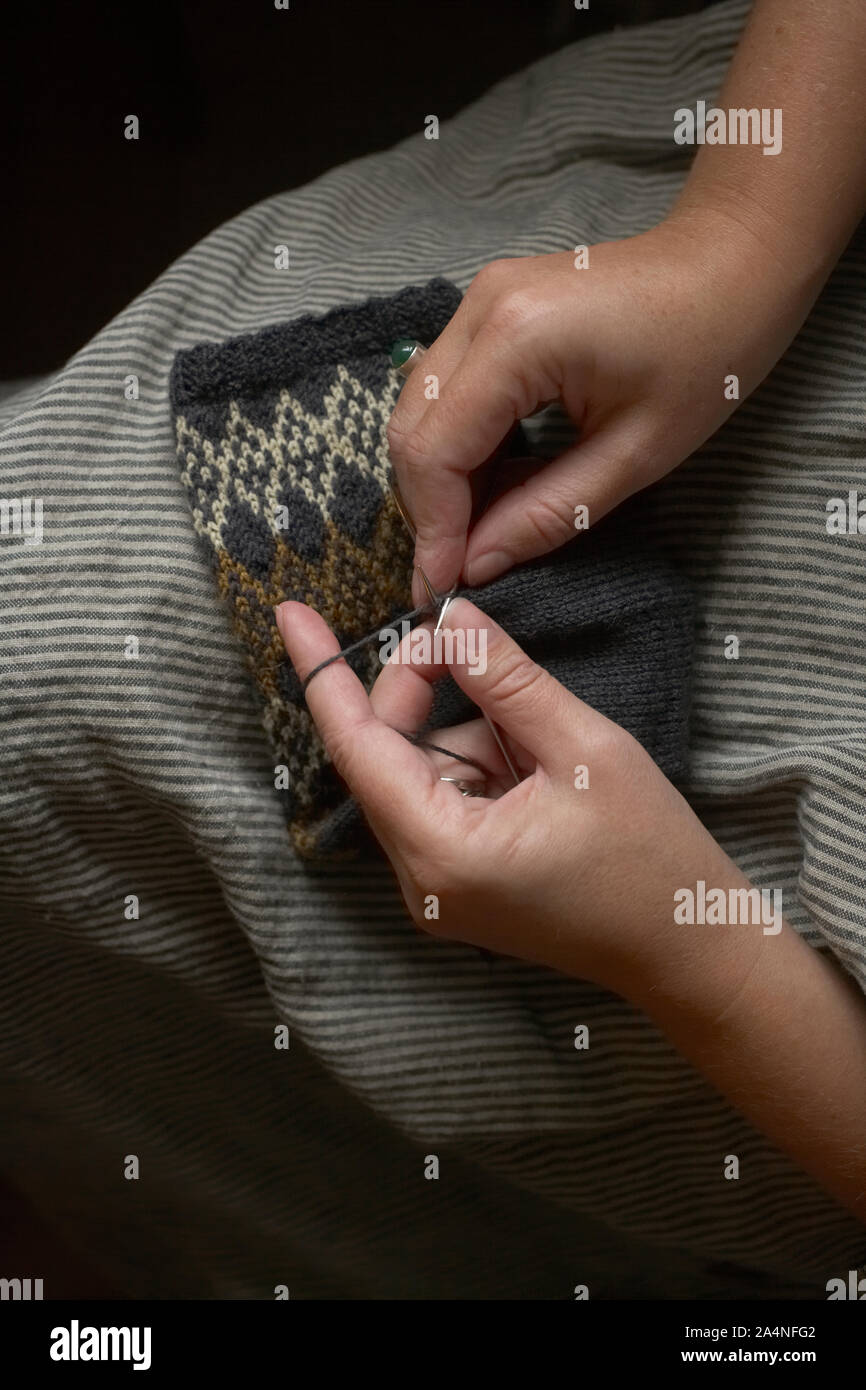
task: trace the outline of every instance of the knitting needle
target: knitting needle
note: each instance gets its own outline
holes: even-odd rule
[[[427,350],[420,343],[409,339],[400,339],[393,346],[391,352],[391,362],[406,378]],[[437,595],[421,566],[416,567],[433,605],[442,604],[434,631],[434,635],[439,632],[446,613],[454,596],[454,592],[444,597]],[[486,711],[482,709],[482,714],[498,746],[515,784],[519,785],[521,780],[498,729]],[[392,473],[389,486],[399,513],[413,541],[416,539],[416,528],[400,496]]]

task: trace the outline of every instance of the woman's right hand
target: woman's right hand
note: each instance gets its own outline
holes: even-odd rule
[[[399,487],[417,531],[415,560],[440,592],[461,577],[470,585],[485,583],[518,562],[543,555],[575,536],[576,507],[587,506],[590,525],[627,497],[665,475],[704,442],[769,371],[799,328],[817,290],[785,263],[769,228],[693,208],[636,237],[589,247],[587,267],[578,269],[573,251],[493,261],[474,278],[454,316],[405,385],[388,427],[389,445]],[[497,498],[469,533],[472,498],[469,474],[492,455],[515,422],[552,399],[560,399],[582,433],[576,445]],[[428,400],[424,392],[432,374],[438,379],[438,399]]]

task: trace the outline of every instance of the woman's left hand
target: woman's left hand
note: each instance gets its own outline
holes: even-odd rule
[[[674,921],[675,891],[703,879],[714,886],[747,886],[746,881],[635,738],[569,693],[532,660],[495,624],[466,599],[451,604],[445,624],[456,634],[475,630],[475,654],[486,644],[486,670],[463,662],[422,665],[390,660],[369,695],[345,662],[332,663],[308,687],[307,702],[335,767],[356,797],[393,865],[412,919],[427,932],[539,963],[595,982],[637,1000],[664,984],[675,991],[714,987],[713,1003],[746,976],[761,932],[702,936]],[[481,719],[431,736],[431,741],[476,760],[490,771],[495,800],[464,796],[442,776],[473,777],[474,770],[408,742],[396,729],[417,730],[430,712],[433,681],[446,670],[504,732],[523,780],[515,786],[488,727]],[[277,611],[281,633],[300,678],[339,648],[323,619],[300,603],[285,603]]]

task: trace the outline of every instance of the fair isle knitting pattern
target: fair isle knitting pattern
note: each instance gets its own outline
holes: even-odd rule
[[[335,775],[277,631],[273,609],[283,599],[299,599],[321,612],[344,648],[379,629],[410,608],[411,543],[390,492],[386,428],[403,380],[387,361],[389,344],[398,336],[437,337],[461,299],[456,286],[436,278],[426,285],[266,330],[221,344],[207,344],[177,355],[170,382],[179,462],[197,532],[206,545],[264,707],[264,721],[277,768],[287,769],[289,785],[280,788],[292,843],[304,858],[331,859],[375,848],[358,809]],[[527,564],[469,593],[568,689],[635,734],[669,777],[677,781],[685,775],[693,618],[688,583],[641,537],[639,505],[623,508],[560,552]],[[437,683],[428,731],[472,717],[473,705],[450,678]],[[346,659],[369,688],[380,669],[376,641]],[[505,446],[512,455],[527,454],[526,439],[518,429]]]
[[[178,455],[196,530],[211,552],[221,593],[231,606],[233,622],[265,704],[264,721],[277,765],[288,769],[289,786],[282,791],[290,833],[297,851],[306,857],[347,854],[358,848],[359,817],[347,813],[347,796],[331,767],[276,628],[273,606],[290,597],[310,604],[324,617],[344,648],[410,608],[411,542],[389,491],[386,428],[403,380],[387,358],[391,342],[409,331],[432,340],[440,333],[460,302],[460,291],[441,278],[359,306],[339,307],[317,321],[310,316],[220,345],[204,345],[177,356],[171,381]],[[379,668],[376,646],[372,644],[348,660],[368,687]]]

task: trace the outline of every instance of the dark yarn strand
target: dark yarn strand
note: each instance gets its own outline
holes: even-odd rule
[[[443,754],[455,760],[472,767],[488,776],[490,775],[489,770],[475,760],[432,742],[423,735],[405,731],[400,731],[403,737],[417,746],[423,748]]]
[[[301,688],[304,695],[312,678],[327,667],[361,649],[380,636],[383,628],[379,628],[318,664],[304,679]],[[421,735],[400,730],[403,737],[417,746],[438,752],[489,775],[488,771],[473,759],[428,741]],[[422,615],[428,615],[435,611],[434,604],[428,603],[395,618],[394,623],[410,622]]]
[[[374,631],[366,635],[320,663],[310,671],[301,684],[301,688],[304,695],[311,680],[321,671],[332,664],[362,649],[380,637],[381,632],[391,624],[381,624]],[[401,615],[394,619],[394,623],[410,622],[422,615],[430,615],[435,611],[434,604],[428,603]]]

